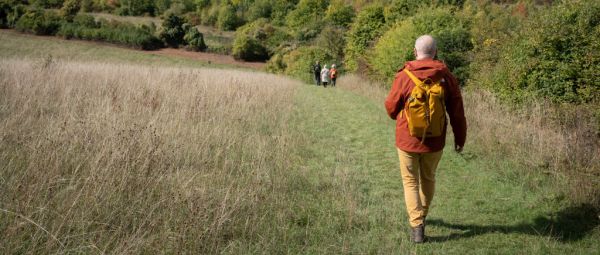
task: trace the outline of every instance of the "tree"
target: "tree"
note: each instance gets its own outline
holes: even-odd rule
[[[169,14],[164,20],[162,26],[162,30],[159,34],[159,38],[165,42],[165,43],[171,47],[177,47],[184,42],[183,38],[186,31],[183,29],[184,19],[174,14]]]

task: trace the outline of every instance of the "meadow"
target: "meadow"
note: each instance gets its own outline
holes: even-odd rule
[[[550,172],[572,177],[556,170],[569,164],[569,152],[583,145],[568,141],[572,133],[534,121],[534,128],[502,125],[497,119],[511,117],[495,106],[493,96],[470,90],[464,93],[471,138],[463,154],[455,154],[448,145],[438,171],[438,189],[427,229],[431,241],[423,245],[410,244],[398,165],[393,142],[394,123],[386,117],[382,102],[387,91],[356,76],[341,77],[338,88],[323,89],[281,76],[237,69],[214,68],[161,56],[151,56],[136,51],[62,41],[41,52],[30,46],[47,42],[42,38],[24,37],[3,33],[0,43],[0,196],[0,252],[23,253],[145,254],[150,253],[247,254],[599,254],[600,215],[586,202],[568,197],[572,192]],[[594,183],[594,151],[589,152],[590,179]],[[490,135],[501,133],[503,140]]]

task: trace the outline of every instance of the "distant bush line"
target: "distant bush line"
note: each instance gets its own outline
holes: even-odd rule
[[[175,16],[168,16],[167,19],[177,20],[171,23],[165,22],[160,32],[152,25],[137,25],[130,23],[104,19],[96,20],[93,16],[73,11],[73,6],[68,6],[69,12],[62,9],[58,11],[48,10],[22,5],[11,5],[0,1],[0,15],[0,28],[13,28],[18,31],[38,35],[54,35],[69,39],[76,39],[106,42],[143,50],[156,50],[167,46],[176,48],[181,46],[193,51],[205,51],[207,47],[202,34],[194,27],[184,22],[182,18]]]

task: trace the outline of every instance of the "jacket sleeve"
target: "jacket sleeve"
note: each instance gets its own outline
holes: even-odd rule
[[[448,113],[454,136],[455,144],[456,145],[463,147],[466,141],[467,127],[466,119],[464,114],[464,110],[462,97],[458,81],[451,73],[448,73],[445,78],[448,82],[448,95],[446,99],[446,110]]]
[[[385,107],[390,118],[395,120],[400,112],[403,108],[404,104],[404,97],[402,91],[402,85],[401,81],[402,73],[398,73],[395,78],[390,91],[385,101]]]

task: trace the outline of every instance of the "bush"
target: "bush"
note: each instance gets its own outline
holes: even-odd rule
[[[320,34],[315,41],[315,45],[324,49],[339,63],[343,59],[345,42],[344,31],[345,30],[337,27],[327,26],[322,30]]]
[[[188,46],[188,49],[195,51],[204,51],[207,49],[207,45],[205,43],[203,34],[198,31],[196,27],[190,27],[184,38],[185,41]]]
[[[229,4],[225,4],[219,9],[217,21],[217,25],[219,29],[227,31],[232,31],[234,30],[242,24],[241,20],[237,17],[235,8],[231,5]]]
[[[351,5],[347,5],[341,0],[332,1],[327,9],[326,14],[326,20],[333,25],[348,28],[352,22],[355,16],[355,12]]]
[[[64,0],[32,0],[28,2],[34,7],[39,8],[50,8],[54,9],[61,8],[63,5]]]
[[[502,49],[500,60],[490,76],[490,80],[484,84],[504,96],[520,102],[526,100],[530,97],[545,97],[555,102],[566,103],[600,103],[600,79],[596,78],[600,70],[600,47],[598,43],[600,39],[600,3],[596,1],[582,1],[580,2],[565,2],[538,13],[524,24],[513,41],[505,45]]]
[[[422,3],[422,1],[414,0],[393,0],[393,2],[385,8],[384,12],[385,16],[385,22],[388,24],[393,24],[396,22],[401,21],[415,14],[419,7]]]
[[[85,15],[79,15],[74,18],[74,23],[64,23],[57,34],[66,38],[72,38],[95,41],[102,41],[112,43],[119,44],[138,49],[151,50],[162,48],[164,43],[154,35],[154,30],[147,26],[138,26],[128,23],[102,21],[98,23],[92,21]]]
[[[153,0],[120,0],[120,7],[116,10],[117,14],[127,16],[139,16],[148,15],[155,16],[155,6]]]
[[[177,48],[179,45],[184,43],[185,30],[183,29],[184,19],[178,16],[173,14],[169,14],[163,21],[162,28],[161,32],[159,34],[159,38],[165,42],[165,43],[171,47]]]
[[[382,32],[382,28],[385,23],[384,10],[382,6],[376,5],[370,5],[365,8],[359,13],[351,27],[350,31],[348,32],[347,43],[345,49],[345,57],[346,59],[345,64],[347,69],[351,71],[356,71],[358,68],[359,62],[366,50],[374,39],[378,37]]]
[[[66,0],[60,10],[60,15],[63,19],[68,21],[72,21],[76,14],[79,12],[80,8],[80,1],[78,0]]]
[[[268,56],[266,56],[265,61],[271,55],[275,53],[276,49],[284,42],[289,40],[290,36],[280,28],[276,27],[269,23],[267,19],[261,18],[245,25],[239,28],[236,32],[236,38],[241,37],[248,37],[253,39],[257,41],[262,47],[266,49]]]
[[[60,27],[61,23],[61,19],[55,12],[51,11],[46,11],[39,9],[32,9],[34,10],[29,10],[22,16],[18,20],[15,27],[18,31],[25,32],[33,33],[37,35],[53,35],[57,32]]]
[[[266,48],[262,45],[261,45],[259,41],[247,35],[243,35],[236,38],[233,44],[232,52],[234,58],[238,60],[253,61],[262,61],[267,60],[269,56]]]
[[[284,73],[291,76],[295,77],[309,83],[312,82],[313,76],[311,67],[317,59],[322,63],[333,63],[334,61],[333,57],[329,54],[327,50],[319,47],[311,46],[305,46],[294,50],[283,56],[282,62],[285,67]]]
[[[324,13],[327,9],[328,1],[320,0],[301,0],[296,6],[294,10],[290,12],[286,18],[286,25],[290,30],[291,34],[298,40],[303,41],[307,41],[316,37],[320,32],[324,23],[323,19]]]
[[[414,43],[418,36],[425,34],[430,34],[436,39],[438,48],[438,58],[446,63],[456,76],[463,82],[466,78],[466,70],[468,67],[467,53],[472,49],[472,45],[470,41],[470,35],[467,24],[456,16],[450,9],[444,8],[436,8],[438,9],[424,11],[403,22],[399,23],[387,32],[381,37],[368,57],[369,63],[376,78],[388,81],[394,78],[395,73],[406,62],[414,59],[413,51],[414,47]]]

